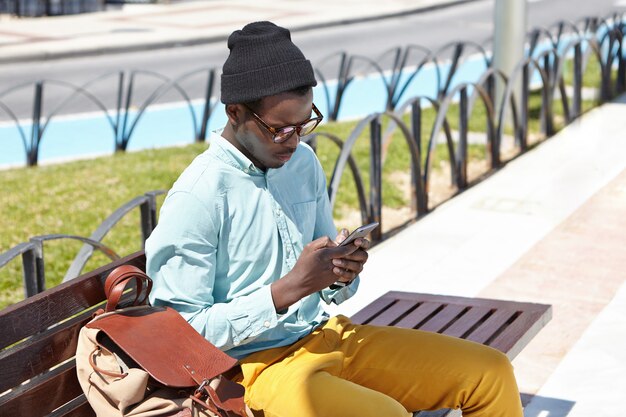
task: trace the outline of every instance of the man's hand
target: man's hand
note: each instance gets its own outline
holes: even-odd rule
[[[368,258],[368,253],[366,252],[370,247],[370,243],[367,239],[359,238],[347,246],[357,247],[357,250],[346,256],[341,258],[337,258],[332,260],[334,267],[333,272],[336,276],[336,281],[347,282],[351,282],[363,269],[363,267]],[[348,237],[348,230],[344,228],[340,232],[335,239],[335,243],[338,245]]]
[[[305,246],[294,268],[285,276],[271,284],[271,291],[275,306],[277,311],[283,310],[303,298],[329,286],[340,278],[347,280],[353,279],[362,269],[362,265],[367,258],[367,254],[359,245],[365,245],[369,248],[369,243],[364,239],[358,239],[352,244],[345,246],[339,246],[328,237],[323,237],[315,240]],[[339,266],[334,263],[339,260]]]

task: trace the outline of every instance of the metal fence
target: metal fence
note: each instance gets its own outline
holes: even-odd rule
[[[22,261],[24,289],[26,298],[45,290],[46,284],[44,262],[44,242],[64,239],[81,241],[85,244],[79,251],[66,273],[63,282],[79,276],[88,261],[96,250],[101,252],[111,260],[116,260],[121,257],[111,248],[105,245],[101,241],[114,226],[136,207],[140,210],[140,218],[141,240],[142,247],[156,225],[157,219],[157,206],[156,197],[165,192],[159,189],[134,198],[120,207],[113,213],[88,237],[64,234],[51,234],[32,237],[29,241],[17,245],[4,253],[0,254],[0,269],[16,258],[21,257]]]
[[[429,200],[433,155],[438,139],[444,137],[450,168],[450,180],[458,193],[472,185],[468,178],[468,141],[470,116],[477,105],[484,107],[485,145],[488,150],[489,171],[496,170],[506,162],[501,151],[505,126],[510,122],[517,151],[509,160],[529,149],[528,133],[530,117],[539,117],[542,134],[549,138],[554,132],[554,106],[557,99],[563,110],[566,124],[582,114],[583,74],[588,63],[595,60],[600,69],[599,100],[608,100],[626,90],[626,56],[623,48],[625,29],[624,16],[616,15],[605,19],[587,18],[577,24],[560,22],[550,28],[533,30],[528,35],[527,54],[509,76],[491,67],[491,54],[479,45],[467,43],[452,43],[433,53],[423,47],[411,46],[389,50],[393,63],[391,71],[382,69],[379,59],[351,56],[343,52],[326,58],[336,61],[334,82],[317,67],[316,72],[325,92],[331,120],[337,118],[345,93],[358,73],[355,69],[357,61],[375,69],[386,89],[386,111],[369,115],[361,120],[345,139],[326,133],[315,133],[304,139],[316,149],[321,140],[328,140],[338,148],[338,154],[328,187],[331,205],[335,206],[342,177],[347,168],[351,171],[357,193],[362,223],[377,221],[382,223],[383,167],[385,150],[394,131],[398,131],[406,144],[410,158],[411,213],[405,224],[413,221],[428,213],[434,207]],[[79,87],[64,83],[72,93],[42,121],[41,97],[47,80],[35,84],[32,137],[28,143],[25,130],[20,130],[27,149],[29,164],[36,165],[38,146],[50,120],[73,96],[80,94],[92,101],[105,113],[116,138],[116,149],[125,150],[132,137],[134,128],[143,113],[165,93],[174,89],[187,103],[194,126],[195,139],[202,142],[206,137],[206,127],[212,111],[211,100],[214,92],[215,69],[202,68],[172,80],[151,72],[117,73],[118,103],[116,110],[110,111],[88,91],[89,83]],[[118,256],[99,241],[133,207],[141,206],[143,239],[147,237],[156,223],[156,195],[162,192],[152,192],[136,198],[116,211],[88,238],[63,235],[38,236],[0,255],[0,268],[21,255],[24,268],[24,280],[27,297],[45,289],[43,261],[43,241],[65,238],[82,240],[85,244],[64,278],[71,279],[79,274],[94,250],[100,250],[112,259]],[[409,85],[427,63],[437,66],[437,97],[413,97],[401,103],[400,99]],[[478,81],[453,84],[455,72],[469,50],[478,51],[487,68]],[[140,74],[152,76],[161,81],[160,86],[142,102],[133,123],[128,118],[135,80]],[[189,96],[180,84],[182,80],[202,73],[206,81],[205,98],[201,119],[197,121]],[[353,155],[354,145],[363,134],[369,136],[370,149],[369,184],[365,182]],[[428,138],[422,138],[423,109],[426,105],[437,110]],[[532,90],[541,93],[541,107],[537,116],[530,115],[529,98]],[[455,139],[451,128],[450,110],[458,105],[458,125]],[[448,72],[442,70],[441,57],[447,50],[451,55]],[[6,91],[0,94],[0,107],[19,124],[19,120],[1,100]],[[566,65],[571,65],[571,86],[566,85]],[[375,242],[384,239],[381,226],[372,237]],[[401,75],[408,68],[413,68],[403,82]],[[409,112],[408,123],[403,117]],[[422,57],[415,61],[416,52]],[[539,81],[532,82],[536,73]],[[12,88],[30,88],[23,85]]]

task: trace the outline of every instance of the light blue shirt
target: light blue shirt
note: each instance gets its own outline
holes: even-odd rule
[[[337,237],[327,193],[325,176],[317,157],[309,146],[301,142],[292,157],[282,168],[262,171],[223,137],[213,133],[210,148],[196,158],[182,174],[169,192],[161,209],[158,225],[146,242],[147,272],[155,283],[149,299],[154,306],[169,306],[177,310],[192,326],[212,343],[232,356],[240,358],[259,350],[288,345],[307,335],[328,318],[320,301],[340,303],[353,295],[358,286],[358,277],[351,285],[336,291],[327,289],[304,298],[279,314],[275,310],[269,285],[287,274],[294,266],[305,245],[322,236]]]

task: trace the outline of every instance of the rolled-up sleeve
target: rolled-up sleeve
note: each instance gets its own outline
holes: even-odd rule
[[[276,326],[278,320],[271,294],[269,285],[260,286],[227,302],[215,302],[214,293],[217,279],[228,279],[216,276],[218,237],[220,224],[214,210],[209,210],[193,195],[187,192],[178,191],[168,195],[161,210],[159,223],[146,243],[147,269],[148,275],[156,282],[149,301],[156,306],[169,306],[176,310],[201,334],[220,349],[227,350],[249,342],[264,331]]]

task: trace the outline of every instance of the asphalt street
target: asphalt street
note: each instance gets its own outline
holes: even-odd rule
[[[396,17],[338,26],[299,31],[293,33],[294,40],[316,67],[326,71],[337,61],[324,59],[340,51],[376,59],[382,66],[388,66],[391,61],[391,54],[383,54],[396,46],[419,45],[434,51],[452,42],[461,40],[474,42],[489,49],[493,28],[493,0],[473,2],[431,11]],[[170,77],[175,77],[201,67],[220,67],[228,53],[225,42],[221,41],[204,45],[43,61],[0,65],[0,92],[17,85],[32,83],[44,79],[61,81],[80,85],[100,75],[121,70],[149,70]],[[625,9],[619,0],[528,0],[528,28],[551,26],[560,20],[577,22],[587,16],[605,17],[615,10]],[[3,97],[3,101],[21,118],[28,118],[32,113],[33,88],[25,88]],[[116,102],[117,87],[115,78],[111,77],[104,81],[95,84],[88,89],[108,107],[113,108]],[[161,82],[152,76],[142,76],[137,78],[136,98],[146,97]],[[45,90],[45,107],[51,109],[67,95],[67,89],[49,86]],[[192,98],[199,98],[204,96],[203,75],[189,79],[185,86]],[[85,103],[78,100],[63,108],[62,113],[69,114],[84,111]],[[174,93],[162,97],[161,102],[178,101],[180,96]],[[0,114],[0,121],[7,117]],[[333,73],[328,70],[328,75],[332,78]]]

